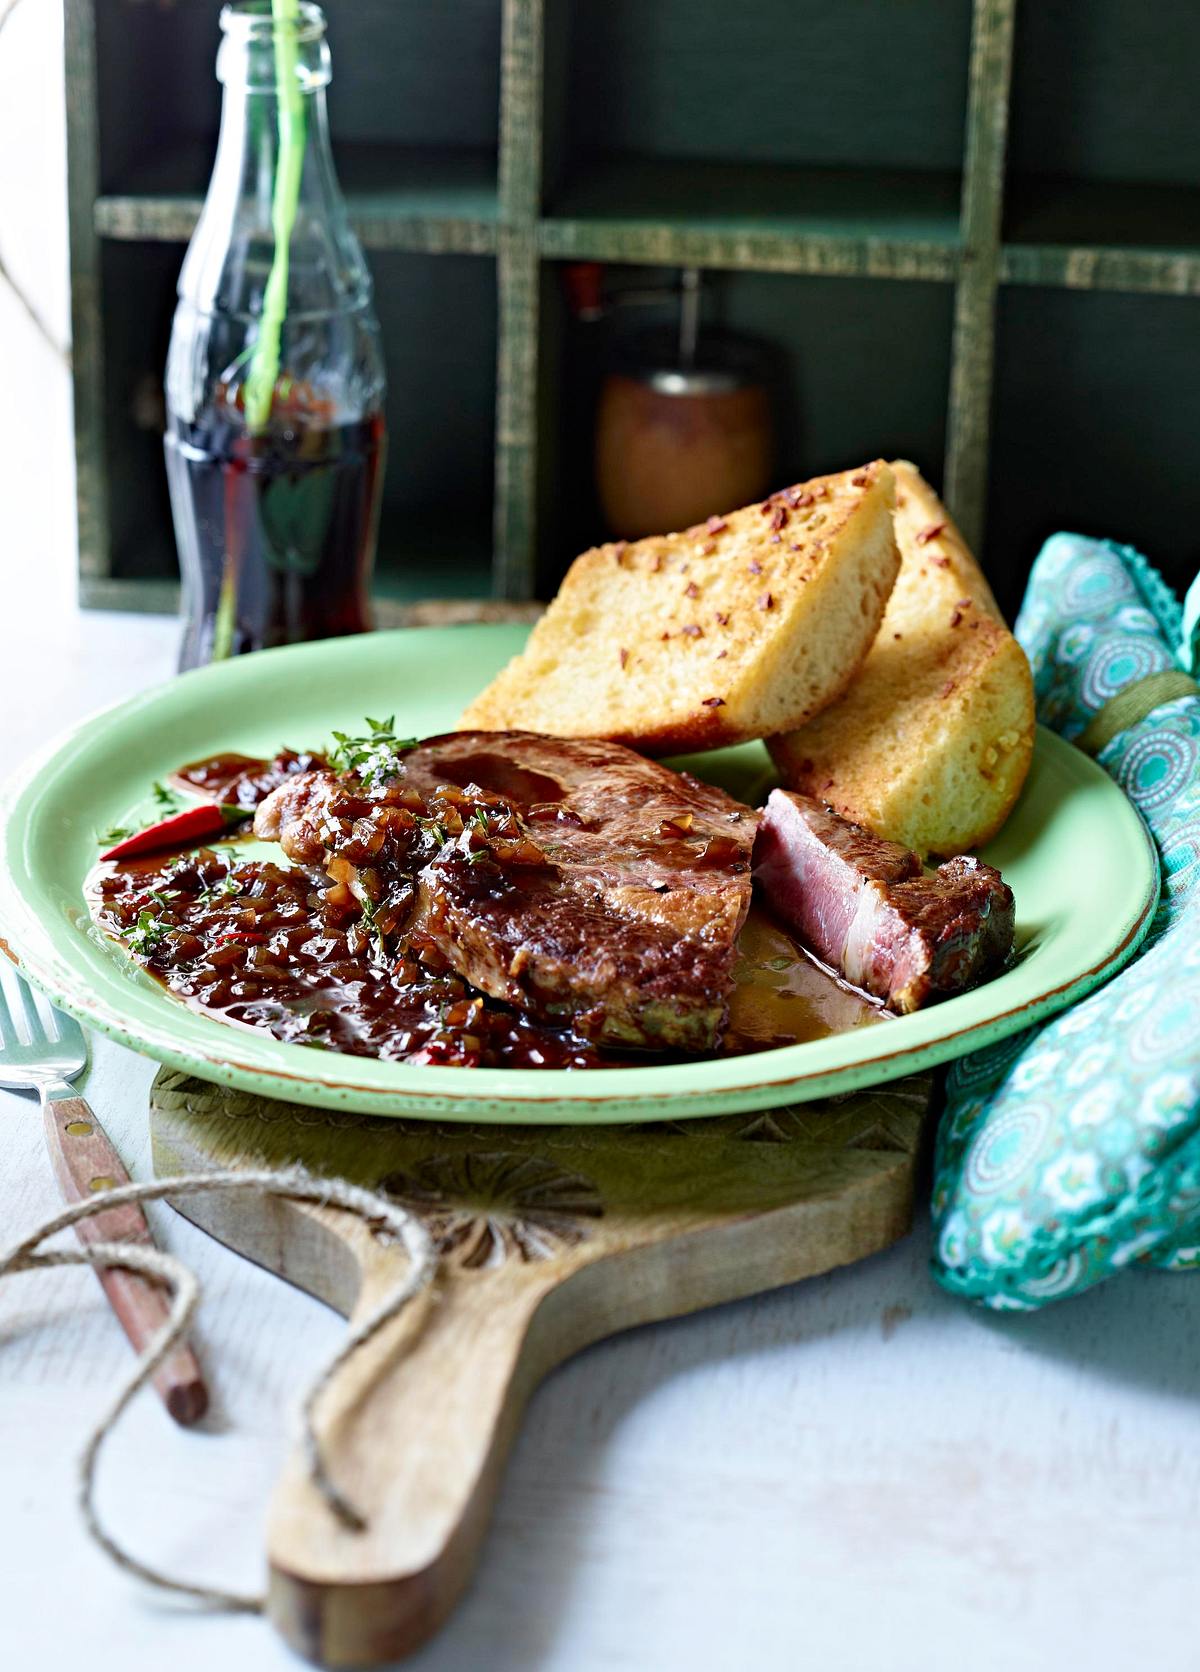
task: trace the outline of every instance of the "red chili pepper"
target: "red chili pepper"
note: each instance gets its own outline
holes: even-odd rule
[[[99,856],[103,860],[116,860],[190,845],[205,838],[221,834],[252,816],[252,810],[230,804],[206,803],[173,815],[121,841]]]

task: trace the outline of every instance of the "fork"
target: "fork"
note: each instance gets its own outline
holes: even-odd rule
[[[77,1023],[33,991],[6,958],[0,956],[0,1087],[37,1091],[41,1096],[47,1142],[54,1171],[66,1202],[75,1204],[101,1190],[131,1182],[120,1157],[87,1104],[69,1082],[86,1068],[86,1039]],[[169,1317],[169,1304],[161,1288],[128,1270],[95,1268],[110,1303],[135,1350],[142,1351]],[[209,1397],[196,1358],[188,1346],[180,1344],[154,1375],[154,1384],[171,1416],[181,1425],[196,1422],[206,1411]],[[74,1229],[84,1245],[114,1240],[152,1246],[151,1228],[139,1203],[128,1203],[79,1221]]]

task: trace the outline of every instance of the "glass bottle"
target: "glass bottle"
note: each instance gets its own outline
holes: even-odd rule
[[[182,267],[166,372],[166,463],[181,568],[184,628],[180,668],[272,645],[363,631],[371,626],[369,596],[385,450],[384,365],[369,275],[338,186],[330,148],[325,96],[331,68],[323,15],[318,5],[290,0],[273,14],[271,0],[236,0],[221,11],[217,75],[224,88],[218,148],[208,194]]]

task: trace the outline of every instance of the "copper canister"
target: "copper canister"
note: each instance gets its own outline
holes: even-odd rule
[[[756,374],[751,354],[715,344],[701,352],[693,366],[672,365],[669,357],[626,350],[603,381],[596,428],[596,478],[601,507],[612,534],[632,538],[677,530],[761,497],[771,485],[773,445],[770,403],[765,381]]]

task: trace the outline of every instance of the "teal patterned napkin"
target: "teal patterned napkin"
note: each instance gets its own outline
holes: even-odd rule
[[[1176,1269],[1200,1266],[1200,695],[1189,676],[1200,619],[1200,581],[1184,610],[1140,553],[1110,543],[1062,533],[1047,541],[1034,567],[1016,631],[1033,667],[1039,719],[1089,749],[1135,804],[1158,843],[1164,890],[1149,934],[1136,960],[1098,991],[1058,1018],[954,1064],[948,1078],[946,1107],[938,1135],[933,1205],[935,1231],[934,1276],[943,1287],[998,1308],[1031,1308],[1087,1288],[1134,1260]]]

